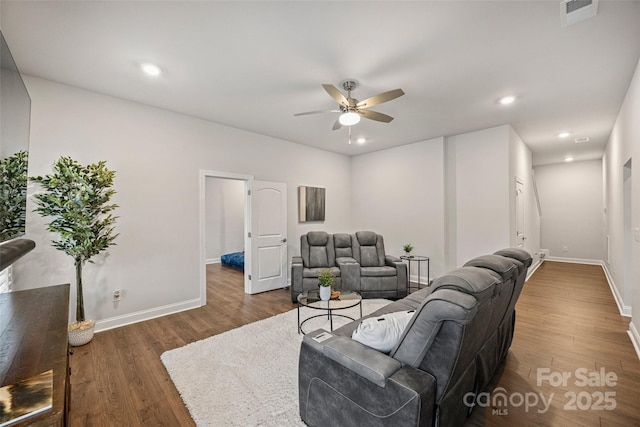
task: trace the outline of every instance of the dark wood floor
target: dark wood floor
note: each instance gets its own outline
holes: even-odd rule
[[[503,371],[495,386],[505,388],[505,393],[516,405],[518,395],[532,399],[532,393],[542,394],[547,399],[554,393],[550,409],[542,413],[543,404],[525,411],[523,406],[510,405],[476,409],[468,425],[503,426],[543,425],[548,426],[640,426],[640,363],[627,334],[629,319],[619,315],[601,268],[597,266],[556,263],[546,261],[526,284],[517,306],[516,334]],[[208,306],[96,334],[92,343],[76,349],[71,357],[72,377],[71,426],[183,426],[194,425],[160,359],[163,352],[294,308],[287,291],[279,290],[251,296],[243,294],[242,275],[233,269],[214,264],[208,266]],[[615,386],[595,387],[576,385],[576,369],[583,369],[589,374],[595,372],[615,373],[618,378]],[[545,368],[553,375],[569,372],[572,376],[565,385],[553,387],[546,381],[537,386],[537,371]],[[600,406],[616,404],[615,410],[577,409],[595,404],[599,397],[598,392],[609,393]],[[572,392],[577,396],[576,410],[571,410],[570,400]]]

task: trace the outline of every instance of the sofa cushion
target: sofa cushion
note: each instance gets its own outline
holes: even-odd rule
[[[490,270],[477,267],[468,266],[456,269],[440,277],[433,282],[431,288],[433,293],[438,289],[455,289],[468,294],[472,295],[481,303],[495,296],[496,288],[496,284],[501,284],[502,280],[498,274]]]
[[[361,267],[361,276],[366,277],[392,276],[396,276],[396,268],[387,266],[379,267]]]
[[[326,267],[330,267],[329,262],[329,258],[326,246],[309,246],[309,268]]]
[[[307,238],[309,245],[314,246],[326,246],[329,239],[329,234],[323,231],[311,231],[307,233]]]
[[[524,264],[524,266],[528,268],[531,265],[532,261],[531,255],[526,251],[522,249],[516,248],[507,248],[502,250],[495,252],[496,255],[504,256],[504,257],[516,259]]]
[[[336,258],[341,257],[353,257],[353,253],[351,235],[344,233],[337,233],[333,235],[334,241],[334,245],[336,253]]]
[[[375,246],[377,242],[377,235],[375,232],[371,231],[357,231],[356,235],[358,242],[361,246]]]
[[[388,353],[394,348],[404,331],[415,311],[412,310],[408,311],[403,311],[385,314],[380,316],[367,318],[361,321],[352,335],[353,339],[367,346],[382,352]]]
[[[303,272],[303,277],[308,278],[318,278],[321,271],[327,269],[326,267],[324,268],[312,268],[304,269]],[[333,273],[334,277],[340,277],[340,269],[337,267],[330,267],[329,270]]]
[[[430,294],[423,303],[419,306],[396,347],[390,352],[390,356],[405,364],[415,368],[419,367],[432,343],[438,334],[444,322],[455,322],[462,326],[470,321],[477,312],[477,300],[472,296],[453,289],[439,289]],[[450,354],[454,356],[457,352],[456,348],[449,348]]]
[[[489,269],[499,274],[504,281],[515,279],[519,273],[518,261],[498,255],[486,255],[477,257],[467,262],[464,266],[472,266]]]

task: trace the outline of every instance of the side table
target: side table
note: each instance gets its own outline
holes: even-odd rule
[[[297,299],[298,305],[297,309],[298,321],[298,333],[304,335],[303,326],[309,320],[320,317],[326,317],[330,324],[330,331],[333,331],[333,317],[341,317],[350,320],[355,320],[354,318],[343,314],[334,313],[335,311],[347,309],[352,307],[359,306],[360,310],[360,317],[362,317],[362,299],[361,295],[353,291],[342,291],[338,299],[322,300],[320,299],[318,290],[309,290],[298,295]],[[321,314],[314,315],[301,321],[300,310],[301,306],[307,307],[324,312]]]
[[[407,286],[407,290],[410,294],[410,289],[414,289],[418,290],[421,289],[421,263],[426,261],[427,265],[427,288],[430,284],[430,261],[429,257],[416,255],[417,256],[408,256],[404,255],[399,258],[408,262]],[[418,287],[412,287],[410,278],[411,272],[411,262],[417,262],[418,268]]]

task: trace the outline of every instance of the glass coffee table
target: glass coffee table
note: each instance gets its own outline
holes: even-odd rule
[[[337,299],[323,300],[320,299],[318,290],[309,290],[298,295],[297,299],[298,305],[297,309],[298,321],[298,333],[306,334],[302,328],[306,322],[312,319],[320,317],[325,317],[329,320],[330,326],[330,330],[333,331],[333,317],[341,317],[350,320],[356,320],[349,316],[334,312],[337,311],[359,306],[360,310],[360,317],[362,317],[362,299],[361,295],[353,291],[341,291],[340,295]],[[300,311],[302,306],[317,310],[323,311],[323,313],[312,316],[301,321]]]

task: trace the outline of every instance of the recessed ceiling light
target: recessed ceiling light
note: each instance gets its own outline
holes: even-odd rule
[[[366,141],[367,140],[363,137],[359,137],[361,138],[358,138],[356,142],[360,144],[364,144]]]
[[[141,69],[147,74],[151,76],[158,76],[160,75],[162,71],[157,65],[150,63],[144,63],[141,65]]]
[[[568,132],[560,132],[558,135],[559,138],[566,138],[570,136],[570,133]]]
[[[565,156],[563,160],[566,162],[570,162],[574,161],[574,157],[570,156]]]
[[[503,105],[507,105],[512,103],[515,101],[516,97],[514,96],[506,96],[499,99],[499,103]]]

